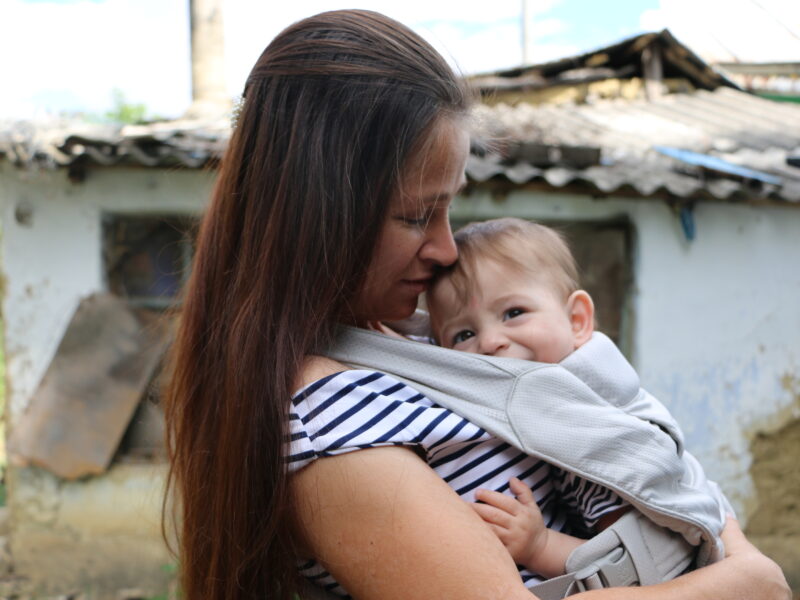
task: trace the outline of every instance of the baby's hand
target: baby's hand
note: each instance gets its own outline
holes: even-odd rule
[[[511,478],[508,485],[516,498],[491,490],[480,489],[475,492],[476,499],[486,504],[476,503],[470,505],[484,521],[488,523],[497,536],[507,549],[517,564],[528,565],[532,563],[532,559],[543,552],[547,544],[547,531],[541,513],[530,488],[517,478]]]

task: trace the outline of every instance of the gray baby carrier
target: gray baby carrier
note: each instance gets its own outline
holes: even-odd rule
[[[427,395],[433,402],[447,408],[530,455],[612,490],[638,510],[626,514],[616,523],[576,549],[567,560],[567,575],[545,581],[529,589],[543,600],[561,598],[583,590],[617,586],[644,585],[670,580],[693,566],[703,566],[722,558],[723,550],[719,535],[730,507],[714,483],[707,480],[697,461],[683,449],[683,438],[677,424],[663,405],[640,387],[638,375],[606,335],[595,333],[592,339],[557,365],[459,352],[356,328],[344,327],[327,356],[350,366],[384,371]],[[304,598],[328,598],[319,588],[305,592]]]

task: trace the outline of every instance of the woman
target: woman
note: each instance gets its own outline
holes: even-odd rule
[[[244,100],[201,232],[175,346],[172,377],[166,405],[172,486],[180,499],[180,554],[183,594],[188,599],[291,598],[297,583],[297,559],[316,556],[335,580],[356,598],[531,598],[504,548],[478,517],[426,463],[413,445],[386,445],[312,461],[288,474],[290,399],[296,391],[348,369],[322,356],[340,323],[385,330],[381,323],[410,316],[435,267],[457,259],[447,217],[448,205],[463,184],[469,142],[464,126],[469,97],[442,58],[412,31],[380,15],[363,11],[323,13],[289,27],[272,42],[257,62],[245,86]],[[730,556],[721,562],[657,587],[586,593],[586,598],[758,598],[772,600],[789,596],[778,568],[746,542],[733,523],[726,533]]]

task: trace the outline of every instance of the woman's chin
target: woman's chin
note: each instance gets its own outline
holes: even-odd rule
[[[414,314],[417,307],[417,303],[415,298],[414,302],[404,306],[393,307],[394,310],[388,312],[378,320],[385,322],[394,322],[401,321],[410,317]]]

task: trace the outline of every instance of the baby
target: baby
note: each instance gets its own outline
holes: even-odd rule
[[[459,252],[459,262],[438,276],[428,293],[427,300],[434,337],[441,346],[469,352],[549,363],[558,363],[590,339],[594,330],[594,305],[588,293],[578,288],[577,268],[572,254],[559,234],[547,227],[519,219],[505,218],[470,225],[458,231],[455,237]],[[546,528],[531,489],[514,477],[508,484],[516,498],[491,490],[477,490],[476,497],[480,502],[471,506],[486,521],[509,551],[516,563],[547,577],[564,574],[566,558],[584,540]],[[624,508],[598,522],[599,530],[609,525]]]

